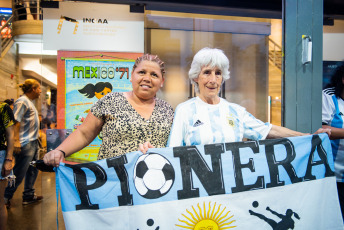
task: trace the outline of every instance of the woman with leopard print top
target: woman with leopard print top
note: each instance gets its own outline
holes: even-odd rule
[[[57,167],[66,157],[80,150],[89,144],[102,130],[103,140],[98,156],[98,159],[108,158],[121,155],[138,149],[140,143],[150,143],[157,147],[165,147],[166,145],[172,122],[173,116],[173,109],[168,103],[160,99],[156,98],[156,94],[163,85],[164,81],[164,64],[157,55],[145,54],[137,59],[133,67],[131,79],[133,90],[129,92],[120,93],[116,92],[110,93],[105,96],[93,105],[84,122],[62,143],[56,149],[49,152],[43,158],[45,164]]]

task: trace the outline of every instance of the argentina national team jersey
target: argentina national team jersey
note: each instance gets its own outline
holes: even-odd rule
[[[33,141],[38,139],[39,135],[39,120],[38,113],[32,101],[25,95],[24,95],[19,98],[19,100],[18,98],[14,104],[14,117],[16,121],[20,122],[20,126],[19,139],[22,146],[26,145],[28,142]]]
[[[343,118],[344,108],[344,103],[343,99],[336,97],[334,93],[335,89],[333,88],[328,88],[323,90],[322,95],[322,124],[327,125],[338,128],[344,128]],[[331,143],[334,160],[335,172],[337,182],[344,182],[344,139],[338,139],[334,140],[331,140]]]
[[[177,106],[167,146],[171,147],[218,143],[242,141],[244,137],[249,139],[256,140],[265,139],[271,128],[271,124],[262,122],[247,112],[245,108],[220,98],[220,103],[214,105],[206,103],[198,97],[189,100]]]

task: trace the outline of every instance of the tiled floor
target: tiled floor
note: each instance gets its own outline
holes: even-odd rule
[[[8,215],[7,230],[64,230],[65,228],[60,204],[59,203],[58,220],[58,229],[56,219],[57,213],[57,207],[55,185],[55,173],[40,172],[37,179],[35,186],[37,195],[43,195],[44,199],[40,202],[33,204],[22,206],[22,194],[24,181],[19,187],[11,201],[11,207],[8,211]]]

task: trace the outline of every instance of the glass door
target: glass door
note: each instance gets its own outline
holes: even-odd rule
[[[180,103],[196,95],[192,88],[188,77],[188,73],[193,56],[199,50],[205,47],[222,49],[230,60],[230,79],[223,84],[220,96],[231,102],[242,105],[252,114],[263,121],[279,125],[281,121],[281,55],[282,25],[281,20],[210,15],[171,13],[152,11],[146,11],[145,18],[145,44],[146,52],[157,54],[165,61],[167,70],[165,86],[160,96],[172,104],[174,108]]]

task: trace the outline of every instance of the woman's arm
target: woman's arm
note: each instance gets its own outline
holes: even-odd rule
[[[287,137],[301,136],[310,135],[310,133],[304,133],[292,130],[284,127],[273,125],[272,126],[272,127],[268,135],[267,134],[267,139],[271,139]],[[323,133],[327,133],[330,137],[331,133],[331,130],[327,128],[319,128],[314,134]]]
[[[6,155],[4,163],[4,176],[8,176],[10,173],[12,169],[13,163],[13,159],[14,141],[14,126],[12,125],[6,128],[6,136],[7,146]]]
[[[14,142],[14,152],[17,154],[19,154],[21,150],[20,137],[19,139],[20,126],[20,122],[16,122],[13,126],[14,126],[13,131],[14,129],[14,139],[13,144]]]
[[[82,149],[86,146],[91,143],[101,130],[104,123],[102,120],[96,117],[90,112],[89,112],[84,122],[64,141],[54,150],[51,151],[46,154],[43,159],[45,164],[50,165],[57,167],[64,159],[66,157]],[[64,155],[65,152],[65,157]]]
[[[271,139],[287,137],[300,136],[308,135],[310,134],[298,132],[284,127],[273,125],[270,131],[267,136],[267,139]]]
[[[329,129],[331,130],[331,134],[330,139],[334,140],[335,139],[343,139],[344,137],[344,129],[342,128],[337,128],[330,126],[326,125],[322,125],[323,128],[325,129]]]

